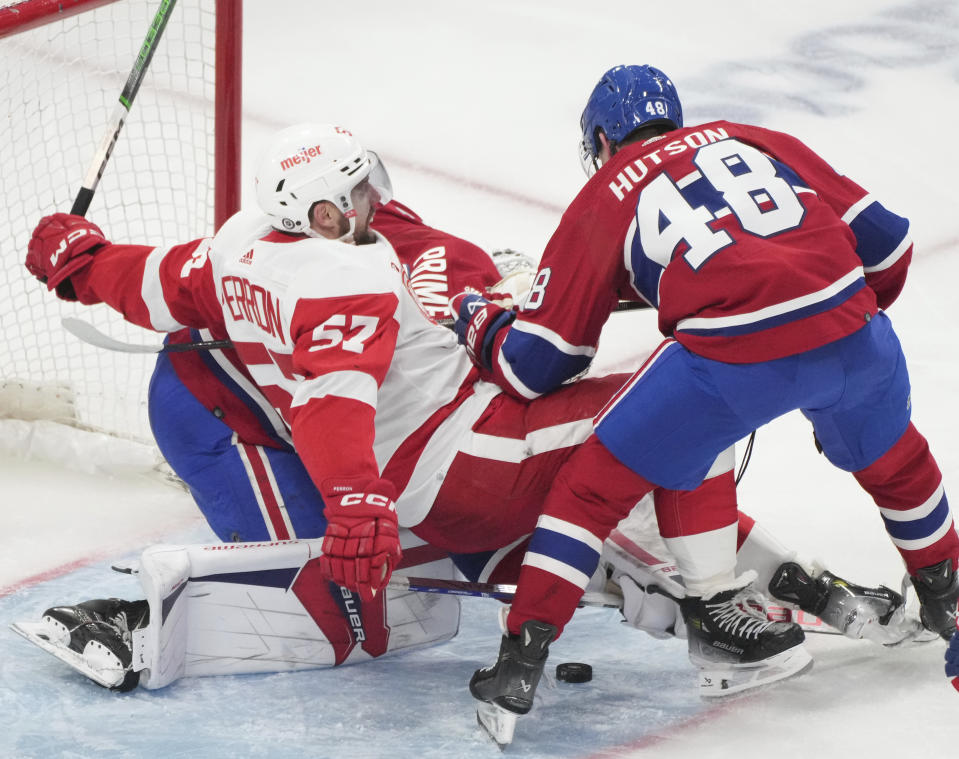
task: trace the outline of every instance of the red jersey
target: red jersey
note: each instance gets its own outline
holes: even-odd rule
[[[493,368],[496,381],[517,395],[533,398],[584,370],[594,355],[600,331],[618,299],[644,300],[659,310],[659,329],[698,355],[729,363],[761,362],[803,352],[852,334],[899,295],[912,253],[907,220],[888,211],[861,187],[835,171],[804,144],[789,135],[751,126],[720,121],[673,131],[620,149],[585,186],[565,213],[545,251],[530,295],[512,326],[494,343]]]

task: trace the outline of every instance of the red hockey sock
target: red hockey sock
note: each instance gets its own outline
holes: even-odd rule
[[[517,591],[507,621],[509,632],[516,634],[524,622],[532,619],[555,625],[560,633],[573,614],[586,585],[598,564],[603,542],[612,530],[654,486],[642,477],[621,464],[594,436],[590,437],[562,467],[549,493],[521,569]]]
[[[941,473],[925,439],[911,422],[905,433],[882,457],[868,467],[853,473],[860,484],[872,497],[880,509],[887,531],[903,558],[910,574],[914,574],[918,569],[934,565],[946,559],[951,559],[955,569],[959,552],[959,541],[942,484]]]

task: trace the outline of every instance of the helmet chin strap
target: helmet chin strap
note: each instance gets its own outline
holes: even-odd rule
[[[337,239],[344,242],[353,242],[353,236],[355,232],[356,220],[357,215],[354,207],[353,207],[351,201],[349,210],[344,213],[348,221],[349,227],[348,231]]]

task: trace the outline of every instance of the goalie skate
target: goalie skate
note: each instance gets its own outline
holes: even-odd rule
[[[132,669],[132,636],[148,623],[148,608],[146,602],[129,602],[115,599],[89,601],[73,606],[54,607],[46,611],[39,622],[18,622],[11,625],[12,629],[23,637],[67,664],[74,669],[103,687],[118,691],[130,691],[139,683],[139,673]]]
[[[847,637],[854,639],[864,638],[888,646],[919,639],[924,627],[917,617],[908,615],[903,595],[883,586],[868,588],[848,582],[822,568],[814,578],[796,562],[786,562],[777,569],[769,585],[770,594],[777,599],[796,606],[804,612],[815,615],[825,623]]]

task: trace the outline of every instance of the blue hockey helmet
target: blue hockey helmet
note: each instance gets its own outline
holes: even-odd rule
[[[588,177],[599,167],[598,156],[601,150],[596,131],[601,129],[611,143],[618,143],[643,124],[661,123],[677,129],[683,126],[681,103],[675,87],[663,71],[648,65],[619,65],[607,71],[592,91],[581,118],[582,139],[580,158]]]

